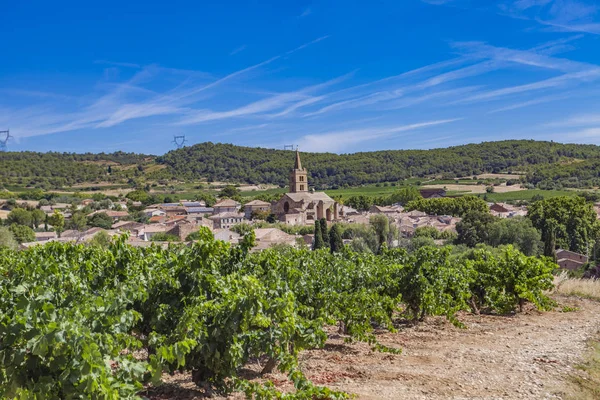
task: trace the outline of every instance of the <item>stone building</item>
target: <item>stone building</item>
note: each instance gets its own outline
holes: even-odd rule
[[[309,191],[306,168],[302,168],[299,151],[296,151],[295,165],[290,175],[290,183],[289,192],[283,195],[272,207],[272,212],[277,216],[280,221],[290,225],[298,225],[313,224],[315,220],[324,218],[328,221],[335,221],[339,219],[339,215],[340,205],[324,193],[320,192]]]

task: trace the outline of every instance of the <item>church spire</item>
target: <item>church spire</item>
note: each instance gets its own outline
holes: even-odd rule
[[[300,159],[300,155],[298,149],[296,149],[296,156],[294,169],[301,170],[302,170],[301,161]]]
[[[307,170],[302,168],[299,151],[296,150],[295,164],[293,169],[290,175],[290,193],[308,192]]]

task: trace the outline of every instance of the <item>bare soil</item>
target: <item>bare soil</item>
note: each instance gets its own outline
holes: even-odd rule
[[[600,303],[589,300],[556,296],[559,305],[554,312],[539,312],[529,307],[522,313],[509,316],[501,316],[462,314],[458,318],[467,325],[466,329],[456,328],[443,318],[430,318],[421,324],[400,326],[398,333],[380,332],[377,337],[383,344],[404,349],[401,355],[373,352],[366,343],[347,344],[333,327],[330,332],[330,337],[324,349],[306,351],[301,354],[300,361],[303,370],[314,383],[355,394],[359,399],[454,399],[458,400],[511,399],[566,399],[570,390],[571,377],[579,372],[575,367],[582,362],[590,339],[596,337],[600,329]],[[147,393],[149,399],[203,399],[204,395],[191,381],[187,374],[164,375],[165,384]],[[293,389],[282,373],[272,373],[259,378],[260,362],[246,366],[245,376],[250,379],[271,379],[279,389],[286,391]],[[576,311],[562,312],[564,305],[572,306]],[[235,394],[228,399],[242,399],[243,395]]]

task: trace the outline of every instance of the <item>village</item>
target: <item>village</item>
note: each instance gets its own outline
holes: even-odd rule
[[[52,241],[82,243],[89,242],[99,234],[109,237],[127,234],[129,245],[145,248],[154,244],[167,247],[171,241],[192,242],[195,234],[202,226],[210,229],[216,239],[236,245],[241,237],[241,232],[236,227],[242,224],[252,227],[256,237],[255,251],[280,245],[312,247],[315,233],[286,233],[281,227],[312,227],[315,221],[324,219],[330,227],[333,223],[368,225],[374,215],[384,215],[398,233],[398,239],[410,239],[419,229],[428,228],[450,237],[456,234],[456,227],[462,218],[451,215],[431,215],[419,210],[405,210],[402,204],[396,203],[388,206],[372,205],[368,210],[360,212],[353,208],[339,203],[323,192],[316,192],[309,188],[308,171],[302,167],[300,152],[296,151],[293,169],[290,173],[289,190],[278,201],[268,202],[260,200],[252,200],[244,204],[229,198],[223,198],[211,206],[207,206],[206,201],[182,200],[177,202],[153,204],[144,207],[141,202],[124,199],[113,202],[109,200],[98,202],[92,199],[84,199],[78,204],[59,203],[42,205],[34,201],[26,201],[24,206],[41,210],[48,219],[57,212],[68,222],[74,213],[93,205],[95,210],[87,215],[88,220],[96,215],[110,220],[110,225],[85,229],[68,229],[60,231],[47,224],[35,232],[35,240],[21,243],[20,248],[27,248]],[[556,255],[558,265],[562,268],[575,270],[588,263],[588,256],[558,248]],[[527,215],[527,207],[501,203],[488,203],[490,214],[500,218],[523,217]],[[443,198],[447,195],[445,189],[420,189],[420,194],[424,199]],[[144,217],[144,222],[133,221],[130,212],[134,209],[140,210]],[[275,219],[274,225],[265,223],[265,215]],[[435,240],[436,244],[443,245],[445,240]],[[343,244],[349,244],[352,240],[346,237]],[[398,246],[397,239],[391,244]]]

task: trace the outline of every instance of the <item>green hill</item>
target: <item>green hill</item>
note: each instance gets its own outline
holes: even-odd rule
[[[528,172],[531,180],[539,183],[553,178],[553,171],[572,170],[560,176],[562,180],[581,173],[571,164],[560,162],[566,160],[588,160],[585,165],[596,170],[600,160],[600,147],[593,145],[563,144],[551,142],[513,140],[464,145],[442,149],[422,150],[394,150],[356,153],[352,154],[312,153],[302,153],[302,163],[308,170],[311,184],[317,187],[353,186],[381,182],[391,182],[413,177],[442,176],[449,179],[459,176],[470,176],[483,173],[493,173],[518,171]],[[227,144],[203,143],[169,152],[158,158],[157,162],[167,165],[171,174],[182,179],[203,179],[243,183],[267,183],[286,186],[289,171],[293,164],[294,158],[290,151],[244,147]],[[587,182],[598,179],[599,174],[585,174]],[[544,167],[538,176],[537,165]]]
[[[303,165],[308,169],[310,183],[317,188],[330,188],[397,181],[409,178],[441,177],[447,179],[477,175],[483,173],[517,173],[526,175],[525,181],[544,189],[576,188],[600,186],[600,146],[521,140],[511,140],[466,145],[430,150],[393,150],[344,154],[322,153],[302,153]],[[132,153],[90,154],[15,152],[0,153],[0,182],[4,187],[25,186],[52,189],[82,184],[105,182],[117,184],[134,184],[137,180],[147,181],[197,181],[202,180],[238,183],[286,185],[294,159],[291,151],[236,146],[229,144],[217,144],[208,142],[172,151],[160,157]]]

